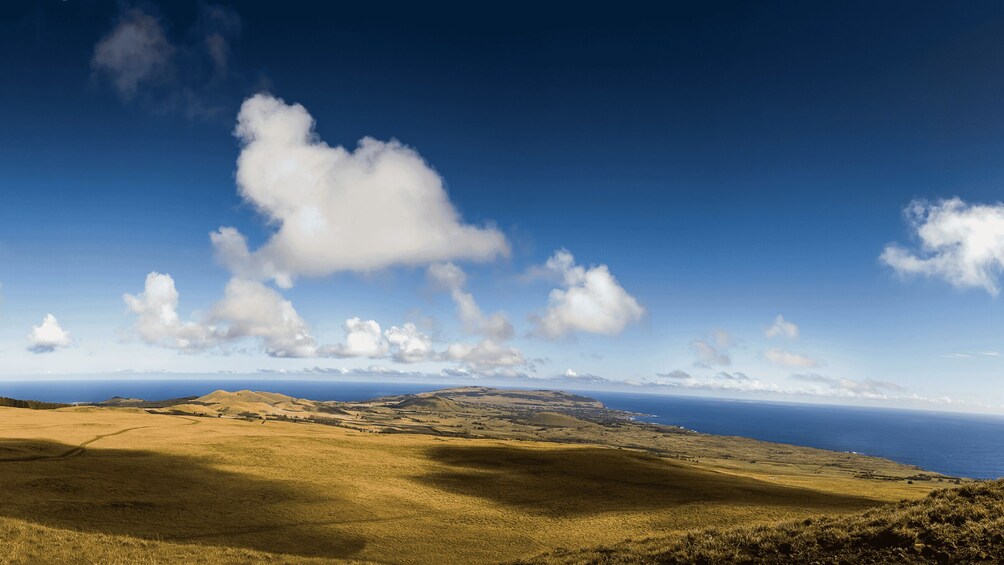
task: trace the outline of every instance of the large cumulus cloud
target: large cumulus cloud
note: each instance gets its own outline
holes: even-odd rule
[[[322,276],[341,271],[365,272],[397,265],[419,265],[457,259],[485,261],[509,253],[505,236],[495,228],[466,225],[448,197],[442,178],[418,153],[396,141],[386,142],[364,137],[355,150],[329,146],[316,136],[313,117],[300,104],[291,104],[262,93],[243,102],[235,132],[243,146],[238,162],[236,177],[241,196],[261,213],[276,230],[262,248],[250,251],[244,236],[232,228],[222,228],[212,235],[221,261],[242,276],[275,280],[280,286],[289,287],[297,276]]]

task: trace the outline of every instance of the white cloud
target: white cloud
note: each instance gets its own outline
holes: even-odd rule
[[[393,350],[392,358],[396,361],[403,363],[415,363],[430,359],[434,355],[431,337],[418,330],[414,323],[406,323],[401,327],[394,326],[383,333]]]
[[[713,345],[706,341],[702,340],[692,340],[690,344],[691,349],[696,355],[698,360],[695,364],[699,366],[716,366],[714,365],[726,366],[731,364],[731,358],[727,353],[719,350]]]
[[[740,372],[719,372],[711,375],[699,376],[691,375],[683,371],[676,370],[668,373],[658,374],[655,379],[645,379],[646,383],[661,386],[684,389],[723,392],[752,393],[776,393],[785,392],[778,385],[757,379]]]
[[[611,384],[615,382],[605,378],[591,373],[579,373],[569,368],[564,373],[543,380],[574,383],[575,385],[580,386],[587,384]]]
[[[791,339],[797,339],[799,336],[799,328],[796,324],[784,319],[783,315],[778,315],[773,324],[766,329],[764,333],[766,337],[771,338],[782,336]]]
[[[619,334],[628,324],[640,320],[645,312],[635,298],[626,292],[612,275],[606,265],[595,266],[588,269],[577,265],[571,253],[566,250],[559,250],[547,261],[546,268],[561,277],[563,288],[553,289],[549,296],[548,307],[544,315],[537,320],[537,332],[552,339],[578,331],[608,335]]]
[[[399,327],[394,326],[381,333],[380,325],[374,320],[364,321],[357,317],[346,320],[344,327],[346,335],[345,344],[325,347],[318,353],[323,356],[385,358],[389,356],[395,361],[402,363],[415,363],[431,359],[435,355],[430,337],[418,330],[414,323],[406,323]]]
[[[657,377],[665,379],[683,379],[683,380],[692,378],[691,375],[681,370],[675,370],[665,373],[658,373]]]
[[[888,400],[892,399],[928,401],[914,394],[908,394],[903,388],[895,383],[870,379],[857,380],[825,376],[814,373],[791,375],[790,379],[805,384],[798,387],[783,386],[776,383],[761,380],[740,372],[720,372],[710,375],[696,376],[679,370],[658,374],[655,379],[645,379],[642,384],[681,389],[739,393],[762,393],[780,395],[825,398],[849,398],[875,400]]]
[[[465,292],[463,287],[466,283],[466,275],[462,269],[452,263],[436,263],[429,266],[427,273],[429,278],[439,287],[450,291],[452,298],[457,306],[457,315],[467,333],[477,335],[481,335],[497,341],[505,341],[513,336],[513,327],[503,313],[495,313],[490,316],[485,315],[476,302],[472,294]]]
[[[130,310],[138,316],[135,328],[140,337],[149,344],[180,350],[200,350],[215,344],[216,338],[213,330],[201,323],[182,321],[177,312],[179,297],[173,278],[168,274],[152,272],[146,276],[144,291],[137,295],[124,294],[123,298]]]
[[[790,367],[807,368],[819,366],[821,362],[810,357],[776,348],[772,348],[763,352],[763,357],[773,364],[785,367]]]
[[[52,352],[59,348],[68,347],[71,343],[70,335],[59,324],[56,318],[51,314],[47,314],[40,325],[34,326],[28,336],[28,350],[34,353],[47,353]]]
[[[999,279],[1004,263],[1004,204],[980,205],[968,204],[957,198],[936,202],[914,201],[903,211],[920,244],[920,249],[914,252],[894,243],[886,246],[879,258],[902,275],[921,275],[941,278],[959,288],[982,288],[995,297],[999,291]]]
[[[501,312],[487,316],[483,313],[472,295],[464,290],[467,278],[463,270],[452,263],[434,263],[427,269],[427,276],[434,286],[440,289],[449,290],[453,299],[457,306],[457,316],[468,334],[484,336],[483,340],[476,344],[454,343],[449,345],[444,353],[440,357],[444,360],[459,362],[465,371],[484,375],[503,376],[517,376],[516,367],[529,365],[520,350],[503,344],[513,336],[513,326]]]
[[[290,302],[273,289],[257,281],[235,278],[228,283],[223,298],[199,321],[181,321],[177,313],[178,293],[170,275],[150,272],[143,292],[136,296],[125,294],[124,300],[138,317],[135,328],[140,337],[149,344],[187,351],[198,351],[227,345],[243,338],[258,338],[267,354],[274,357],[302,358],[307,357],[349,357],[390,358],[403,363],[412,363],[435,358],[431,338],[418,330],[412,323],[392,327],[383,333],[377,321],[351,318],[344,323],[345,344],[320,346],[311,334],[309,327]]]
[[[871,379],[856,380],[826,376],[814,373],[791,375],[791,379],[803,382],[822,385],[832,391],[849,396],[876,398],[885,398],[888,392],[900,392],[904,389],[896,383]]]
[[[695,365],[700,367],[723,366],[727,366],[731,364],[731,359],[727,350],[734,345],[734,339],[730,332],[720,329],[716,329],[711,332],[709,341],[697,339],[691,341],[690,347],[697,357]]]
[[[257,251],[248,251],[246,242],[233,228],[222,228],[213,239],[221,260],[236,273],[274,279],[282,286],[290,286],[296,276],[322,276],[339,271],[367,272],[395,265],[419,265],[456,259],[487,260],[509,253],[505,237],[496,228],[465,225],[448,196],[441,177],[413,150],[396,141],[384,142],[369,138],[362,139],[354,151],[327,145],[316,136],[313,119],[302,105],[289,105],[272,96],[258,94],[243,102],[234,134],[243,142],[236,175],[240,194],[277,228],[268,242]]]
[[[345,344],[333,346],[325,349],[324,354],[339,357],[364,357],[377,358],[384,357],[389,349],[389,343],[385,340],[378,322],[371,320],[364,321],[357,317],[354,317],[346,320],[343,327],[346,335]]]
[[[137,295],[124,294],[123,298],[130,310],[138,316],[135,326],[138,335],[148,344],[186,351],[199,351],[247,337],[260,338],[267,354],[277,357],[311,357],[317,354],[317,345],[308,328],[291,303],[272,289],[256,281],[234,278],[227,284],[223,299],[216,303],[203,321],[182,321],[177,312],[179,297],[173,278],[167,274],[153,272],[147,275],[143,292]]]
[[[485,339],[475,345],[456,343],[449,345],[444,355],[445,359],[459,362],[469,367],[481,372],[494,369],[505,368],[512,368],[528,364],[523,355],[517,348],[504,346],[489,339]]]
[[[256,337],[262,340],[267,354],[276,357],[311,357],[317,355],[318,347],[316,341],[310,334],[307,324],[299,315],[291,303],[274,290],[256,281],[234,278],[227,284],[223,299],[214,306],[211,316],[213,320],[226,325],[221,334],[222,339],[231,340],[247,337]]]
[[[427,276],[432,283],[439,289],[448,290],[461,289],[466,285],[467,279],[466,273],[459,267],[452,263],[449,262],[445,263],[434,263],[430,265],[427,270]]]
[[[123,13],[114,29],[96,44],[91,62],[92,68],[97,72],[105,74],[110,80],[122,98],[128,100],[135,96],[139,87],[144,83],[161,82],[169,72],[171,61],[175,48],[168,40],[160,23],[157,18],[138,9],[132,9]]]

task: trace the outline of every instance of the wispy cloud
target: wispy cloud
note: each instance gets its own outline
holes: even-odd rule
[[[772,348],[763,352],[763,357],[771,363],[782,367],[795,368],[808,368],[820,366],[823,362],[808,356],[776,348]]]
[[[734,345],[735,341],[734,337],[728,331],[717,329],[711,332],[707,340],[701,339],[695,339],[690,342],[690,348],[697,358],[694,365],[698,367],[727,366],[731,364],[731,358],[727,350]]]
[[[241,33],[241,18],[230,8],[201,3],[198,18],[189,30],[174,40],[169,33],[170,27],[151,5],[122,9],[111,29],[95,45],[90,65],[95,78],[107,81],[123,101],[129,103],[139,102],[158,112],[180,112],[190,119],[216,116],[234,106],[239,77],[234,71],[231,63],[234,42]]]
[[[781,336],[790,339],[797,339],[799,336],[799,327],[795,324],[785,319],[782,315],[778,315],[773,323],[764,331],[764,335],[768,338],[772,338]]]

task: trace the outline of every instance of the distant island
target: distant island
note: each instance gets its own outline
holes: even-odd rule
[[[91,406],[8,404],[0,409],[0,485],[11,499],[0,510],[1,561],[175,561],[335,563],[349,561],[392,563],[530,562],[534,563],[739,562],[879,562],[898,559],[935,560],[947,554],[990,560],[1004,555],[989,530],[999,521],[1003,487],[935,473],[879,458],[699,433],[676,427],[646,423],[585,396],[560,392],[463,387],[356,402],[315,401],[268,392],[219,390],[203,396],[161,400],[116,397]],[[982,536],[977,550],[967,553],[946,546]]]

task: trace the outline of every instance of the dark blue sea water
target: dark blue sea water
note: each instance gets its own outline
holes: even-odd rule
[[[709,434],[742,436],[767,441],[872,455],[955,476],[978,478],[1004,478],[1004,417],[998,416],[888,409],[764,402],[598,392],[587,393],[612,408],[654,415],[640,420],[680,426]]]
[[[1004,417],[885,409],[745,401],[610,392],[580,391],[602,401],[611,408],[652,415],[641,420],[680,426],[705,433],[742,436],[769,441],[879,456],[950,475],[983,478],[1004,477]],[[56,402],[95,402],[118,396],[155,400],[205,394],[217,389],[235,390],[246,389],[271,391],[309,399],[352,401],[390,395],[422,392],[446,386],[413,383],[351,382],[329,380],[229,379],[176,380],[0,381],[0,396]]]

